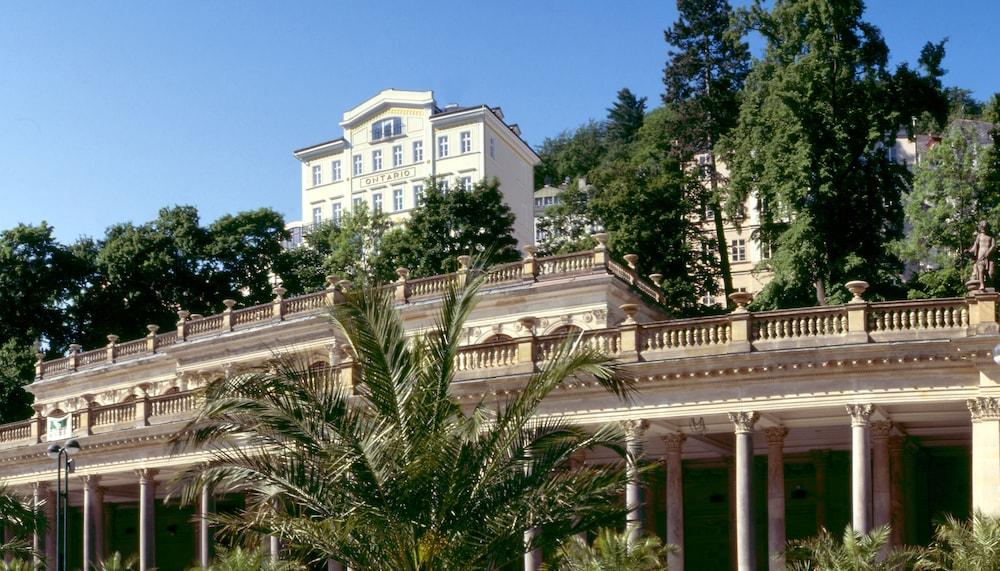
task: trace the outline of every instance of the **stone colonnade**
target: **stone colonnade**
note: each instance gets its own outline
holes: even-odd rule
[[[866,533],[877,527],[888,524],[893,526],[889,546],[901,545],[904,522],[904,504],[902,491],[903,437],[891,434],[893,424],[887,420],[871,420],[874,406],[861,403],[846,406],[851,428],[851,522],[855,529]],[[967,401],[972,421],[973,509],[1000,516],[1000,494],[995,493],[1000,486],[1000,397],[981,397]],[[760,417],[756,411],[736,411],[728,414],[734,428],[735,442],[734,515],[736,534],[735,543],[738,571],[755,571],[757,567],[752,499],[753,433]],[[784,425],[763,427],[767,442],[767,538],[769,571],[784,570],[785,562],[782,557],[786,542],[784,464],[784,442],[789,431]],[[684,571],[684,537],[682,449],[687,437],[679,432],[662,436],[665,447],[666,489],[666,543],[678,546],[678,551],[667,557],[671,571]],[[643,533],[639,474],[636,463],[642,451],[643,433],[647,425],[643,420],[623,421],[626,437],[628,481],[626,493],[627,510],[626,527],[628,540],[632,542]],[[540,557],[525,558],[525,571],[537,571],[541,565]],[[817,494],[825,494],[824,473],[817,471]]]

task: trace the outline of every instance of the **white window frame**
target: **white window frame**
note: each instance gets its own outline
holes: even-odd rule
[[[376,172],[382,170],[383,166],[382,155],[382,149],[377,149],[372,151],[372,172]]]
[[[393,167],[400,167],[403,163],[403,149],[402,145],[394,145],[392,148],[392,157]]]
[[[377,192],[372,194],[372,213],[375,214],[382,212],[383,203],[382,196],[382,192]]]
[[[416,184],[411,188],[413,189],[414,207],[419,207],[423,205],[424,185],[422,184]]]
[[[335,160],[331,162],[331,178],[334,183],[341,180],[342,176],[341,161],[339,160]]]
[[[317,206],[312,208],[312,224],[315,225],[322,223],[322,206]]]
[[[320,165],[313,165],[312,168],[312,186],[318,186],[322,184],[322,174]]]
[[[447,157],[449,152],[449,135],[439,135],[437,141],[438,157],[443,158]]]
[[[445,178],[443,178],[438,181],[438,188],[442,194],[446,194],[449,190],[449,181]]]
[[[472,138],[471,131],[462,131],[460,134],[460,154],[470,153],[472,149]]]
[[[742,262],[746,261],[746,244],[744,239],[734,239],[730,241],[730,257],[732,262]]]
[[[460,187],[461,188],[467,191],[472,190],[473,187],[472,178],[471,176],[464,176],[459,179]]]
[[[354,197],[352,201],[352,211],[357,211],[359,206],[360,206],[364,204],[364,198],[362,197]]]
[[[363,158],[361,154],[356,154],[353,158],[353,175],[356,176],[363,174]]]
[[[334,202],[331,206],[331,221],[335,224],[339,224],[341,220],[342,214],[342,207],[340,202]]]
[[[393,211],[396,212],[403,210],[404,206],[404,196],[403,198],[404,189],[401,187],[393,188]]]
[[[413,142],[412,147],[413,162],[416,163],[423,161],[423,140],[417,140]]]

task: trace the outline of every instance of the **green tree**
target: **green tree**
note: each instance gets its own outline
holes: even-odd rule
[[[596,121],[591,121],[572,131],[564,132],[553,138],[546,138],[537,150],[541,163],[535,167],[535,187],[539,188],[545,184],[555,184],[587,176],[589,172],[601,163],[607,152],[605,125]]]
[[[220,217],[207,227],[207,243],[203,254],[209,279],[220,294],[225,293],[225,297],[240,299],[245,306],[264,303],[272,299],[269,272],[282,275],[290,264],[286,262],[281,242],[288,238],[283,216],[272,209],[263,208]]]
[[[204,571],[297,571],[303,568],[291,562],[280,560],[276,562],[271,559],[270,554],[261,548],[245,548],[238,546],[227,549],[223,549],[208,568],[194,568],[190,571],[198,571],[204,569]]]
[[[309,248],[318,253],[322,260],[322,274],[333,274],[345,279],[367,281],[387,281],[395,278],[396,253],[392,248],[387,248],[385,242],[393,239],[392,235],[403,230],[394,227],[388,216],[382,212],[372,212],[363,204],[350,212],[344,214],[339,221],[327,221],[314,228],[306,237]]]
[[[592,545],[588,545],[584,540],[578,537],[571,538],[562,544],[557,551],[554,564],[548,567],[554,571],[667,571],[666,558],[667,554],[676,551],[676,547],[671,545],[665,546],[654,536],[643,536],[636,544],[629,548],[626,534],[605,528],[599,531]]]
[[[468,255],[480,258],[486,265],[520,260],[513,234],[514,215],[504,202],[497,179],[482,180],[467,189],[459,180],[451,181],[447,189],[438,181],[428,181],[421,208],[417,209],[406,224],[405,234],[395,238],[385,252],[400,265],[409,268],[414,276],[428,276],[457,270],[457,256]]]
[[[608,146],[612,148],[618,147],[623,148],[632,142],[642,126],[646,111],[646,97],[638,98],[626,87],[618,91],[617,98],[613,105],[607,109],[607,121],[605,129],[605,135]]]
[[[967,522],[959,520],[949,515],[935,527],[935,540],[930,547],[920,552],[919,560],[913,569],[920,570],[949,571],[1000,571],[1000,518],[977,512]]]
[[[1000,194],[987,188],[984,183],[987,162],[982,159],[988,151],[981,143],[976,125],[965,121],[954,121],[940,142],[932,148],[914,168],[913,190],[904,197],[904,210],[910,230],[895,246],[903,260],[920,270],[911,284],[910,296],[963,296],[972,261],[964,252],[970,247],[978,222],[998,220],[1000,216]]]
[[[665,31],[665,40],[671,47],[663,75],[665,90],[662,101],[672,112],[668,128],[676,142],[674,148],[683,165],[690,163],[697,157],[705,157],[694,174],[700,187],[702,182],[706,187],[698,204],[694,204],[700,214],[708,206],[713,214],[719,269],[722,276],[726,298],[734,292],[722,208],[723,178],[719,173],[714,147],[736,124],[739,112],[739,94],[749,70],[750,55],[748,46],[732,27],[733,11],[727,0],[678,0],[678,19],[670,29]]]
[[[22,420],[31,416],[32,397],[22,388],[34,379],[34,364],[35,358],[28,345],[17,339],[9,339],[0,346],[0,404],[0,424]]]
[[[907,568],[915,559],[915,552],[908,550],[895,550],[885,553],[885,547],[889,538],[890,531],[888,526],[879,527],[868,534],[858,532],[847,526],[839,542],[826,529],[821,529],[818,535],[812,538],[790,542],[786,554],[789,571],[890,571]]]
[[[590,205],[594,192],[594,185],[581,185],[579,180],[567,185],[559,197],[559,203],[548,207],[545,212],[545,216],[539,220],[538,227],[543,237],[535,244],[538,248],[537,255],[546,256],[576,252],[594,247],[594,242],[591,236],[594,231],[594,216],[590,209]]]
[[[642,274],[658,273],[663,276],[662,288],[666,297],[668,307],[678,314],[689,314],[704,309],[696,303],[699,297],[716,289],[716,260],[700,247],[704,240],[698,221],[690,216],[698,197],[671,151],[671,142],[665,125],[671,118],[669,109],[660,108],[649,114],[625,157],[608,161],[592,173],[595,190],[588,206],[591,218],[604,226],[610,234],[612,250],[619,253],[635,253],[639,255],[638,266]]]
[[[30,506],[29,499],[10,490],[4,485],[0,485],[0,524],[10,532],[12,539],[0,541],[0,556],[25,558],[31,556],[31,544],[27,539],[37,526],[43,525],[43,519],[37,516],[35,512]]]
[[[521,558],[524,531],[537,527],[545,530],[530,548],[550,548],[570,535],[613,523],[624,515],[620,498],[626,479],[621,461],[568,470],[573,455],[599,445],[622,454],[623,431],[615,426],[601,427],[594,434],[555,418],[538,420],[538,405],[566,378],[585,375],[621,397],[633,391],[631,382],[618,376],[610,358],[571,338],[508,399],[461,405],[453,392],[454,362],[482,277],[444,294],[436,323],[424,336],[408,337],[390,292],[378,287],[351,292],[332,311],[334,327],[350,345],[357,365],[354,388],[343,387],[334,371],[317,369],[289,358],[278,358],[273,370],[219,380],[208,387],[206,407],[178,437],[178,446],[214,451],[209,467],[189,470],[179,480],[185,501],[195,501],[203,484],[222,490],[237,488],[250,492],[246,513],[213,516],[221,528],[237,533],[250,530],[278,535],[289,551],[304,561],[338,560],[356,569],[406,571],[496,568]]]
[[[768,42],[763,58],[755,61],[746,82],[737,126],[721,145],[732,172],[727,210],[734,215],[749,196],[757,196],[762,206],[759,238],[772,246],[773,254],[769,264],[775,275],[756,301],[762,307],[777,307],[845,300],[848,295],[840,285],[852,279],[866,279],[878,295],[894,294],[898,286],[901,263],[886,245],[902,236],[903,223],[901,196],[908,188],[908,172],[890,159],[885,149],[892,146],[897,132],[911,120],[920,101],[898,99],[899,85],[923,81],[931,94],[936,81],[933,61],[922,58],[926,73],[918,76],[905,67],[894,75],[887,67],[888,49],[878,29],[862,19],[864,7],[862,0],[777,0],[769,12],[758,1],[745,18]]]

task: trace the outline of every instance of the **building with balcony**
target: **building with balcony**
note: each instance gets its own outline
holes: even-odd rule
[[[533,169],[540,159],[522,138],[517,124],[507,124],[500,107],[448,105],[439,108],[432,91],[410,91],[387,89],[344,113],[341,123],[342,137],[293,151],[301,165],[302,221],[288,225],[293,235],[301,237],[302,229],[323,221],[339,219],[343,214],[364,204],[370,211],[386,212],[392,220],[402,222],[421,204],[421,197],[429,180],[436,180],[441,185],[472,185],[482,180],[497,179],[506,203],[515,214],[514,235],[520,245],[532,244],[532,216]]]
[[[990,352],[999,341],[996,292],[977,292],[962,298],[867,303],[864,282],[849,283],[854,299],[843,305],[751,313],[745,307],[747,296],[736,296],[737,309],[727,315],[679,320],[666,318],[658,289],[608,253],[603,234],[594,250],[543,258],[532,257],[487,269],[479,303],[467,323],[453,390],[461,402],[474,403],[491,394],[518,389],[569,331],[581,331],[584,342],[610,353],[637,382],[634,400],[624,402],[582,379],[569,380],[543,403],[541,414],[561,416],[586,428],[623,422],[631,445],[655,468],[630,485],[630,522],[681,548],[670,560],[671,570],[767,568],[787,540],[814,535],[821,525],[837,533],[849,523],[862,530],[891,522],[893,545],[929,543],[933,519],[944,512],[966,517],[973,508],[1000,515],[1000,369]],[[175,329],[124,342],[110,336],[108,345],[37,363],[32,392],[35,414],[30,420],[0,426],[0,478],[7,486],[47,502],[43,510],[52,519],[56,464],[44,454],[49,443],[76,437],[81,445],[70,480],[70,568],[85,568],[111,551],[143,554],[141,570],[178,571],[207,558],[213,538],[201,515],[242,505],[241,494],[204,491],[198,506],[182,507],[165,499],[170,479],[180,470],[209,460],[206,451],[173,452],[168,442],[199,408],[206,382],[266,365],[277,347],[317,365],[335,367],[343,384],[352,387],[355,365],[324,314],[329,304],[339,303],[341,283],[327,289],[287,299],[277,287],[272,303],[242,308],[227,300],[221,314],[195,318],[182,311]],[[430,325],[448,283],[467,279],[468,267],[456,273],[419,279],[401,278],[391,286],[408,330],[416,334]],[[54,557],[53,535],[38,532],[33,539],[44,559]],[[596,464],[613,459],[609,452],[596,450],[582,461]]]

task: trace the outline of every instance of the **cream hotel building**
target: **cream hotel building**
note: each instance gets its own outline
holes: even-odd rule
[[[592,250],[541,258],[525,247],[523,260],[487,269],[480,302],[470,317],[456,366],[454,395],[467,404],[518,390],[568,332],[581,332],[586,343],[608,352],[636,379],[638,394],[630,404],[612,397],[584,378],[568,380],[544,402],[541,411],[593,429],[608,423],[623,423],[630,448],[653,468],[631,482],[624,497],[628,523],[680,547],[670,560],[670,570],[780,569],[784,541],[814,535],[821,526],[839,533],[848,524],[862,530],[889,523],[894,544],[928,544],[934,519],[945,512],[966,518],[974,508],[1000,516],[1000,367],[991,356],[1000,339],[995,291],[976,291],[959,298],[869,302],[865,282],[848,283],[853,299],[847,304],[758,312],[747,310],[747,294],[734,294],[735,310],[725,315],[675,320],[664,310],[655,276],[637,275],[635,256],[606,249],[607,234],[595,234]],[[343,281],[304,295],[289,298],[277,287],[270,303],[248,307],[220,299],[218,314],[197,317],[182,309],[171,328],[150,327],[147,336],[120,339],[110,331],[106,347],[73,347],[65,357],[39,361],[29,391],[34,398],[32,418],[0,426],[0,480],[44,506],[41,510],[52,523],[57,466],[45,451],[75,437],[80,444],[69,479],[69,568],[87,569],[113,551],[140,555],[139,570],[177,571],[208,562],[217,542],[203,515],[240,509],[245,499],[239,490],[203,490],[196,505],[181,506],[167,496],[171,479],[182,468],[201,465],[210,458],[206,451],[173,452],[168,442],[201,407],[206,382],[267,365],[277,348],[338,371],[341,382],[351,388],[358,367],[325,316],[328,306],[342,302]],[[401,213],[414,205],[406,195],[427,175],[490,176],[492,138],[498,160],[510,160],[513,180],[529,181],[532,154],[493,109],[437,110],[428,93],[388,91],[345,115],[345,138],[298,151],[307,183],[318,166],[317,182],[303,190],[305,207],[324,210],[405,190]],[[391,287],[408,331],[428,328],[448,284],[467,279],[467,266],[451,274],[409,280],[405,271]],[[372,170],[366,166],[378,149],[384,162],[398,145],[409,154],[418,140],[424,142],[424,162]],[[55,535],[38,531],[31,535],[40,563],[55,561]],[[349,166],[361,156],[361,174],[332,181],[336,161]],[[430,162],[430,148],[447,132],[448,154]],[[523,569],[537,571],[546,554],[524,556]],[[612,456],[597,449],[578,461],[601,464]],[[391,129],[390,141],[372,141],[373,125],[381,121],[381,138]],[[454,158],[467,131],[471,147]],[[282,551],[279,540],[265,542],[276,556]],[[513,182],[506,187],[529,193]]]
[[[386,89],[343,114],[343,137],[296,150],[293,154],[301,163],[303,221],[290,225],[290,230],[301,235],[302,229],[327,220],[339,220],[344,213],[364,205],[371,211],[386,212],[395,221],[402,221],[419,205],[428,179],[435,179],[441,186],[470,185],[486,179],[497,179],[506,202],[516,216],[515,236],[520,244],[532,244],[532,213],[533,167],[539,160],[532,148],[522,140],[518,126],[506,124],[501,108],[482,105],[463,107],[455,105],[438,106],[432,92]]]

